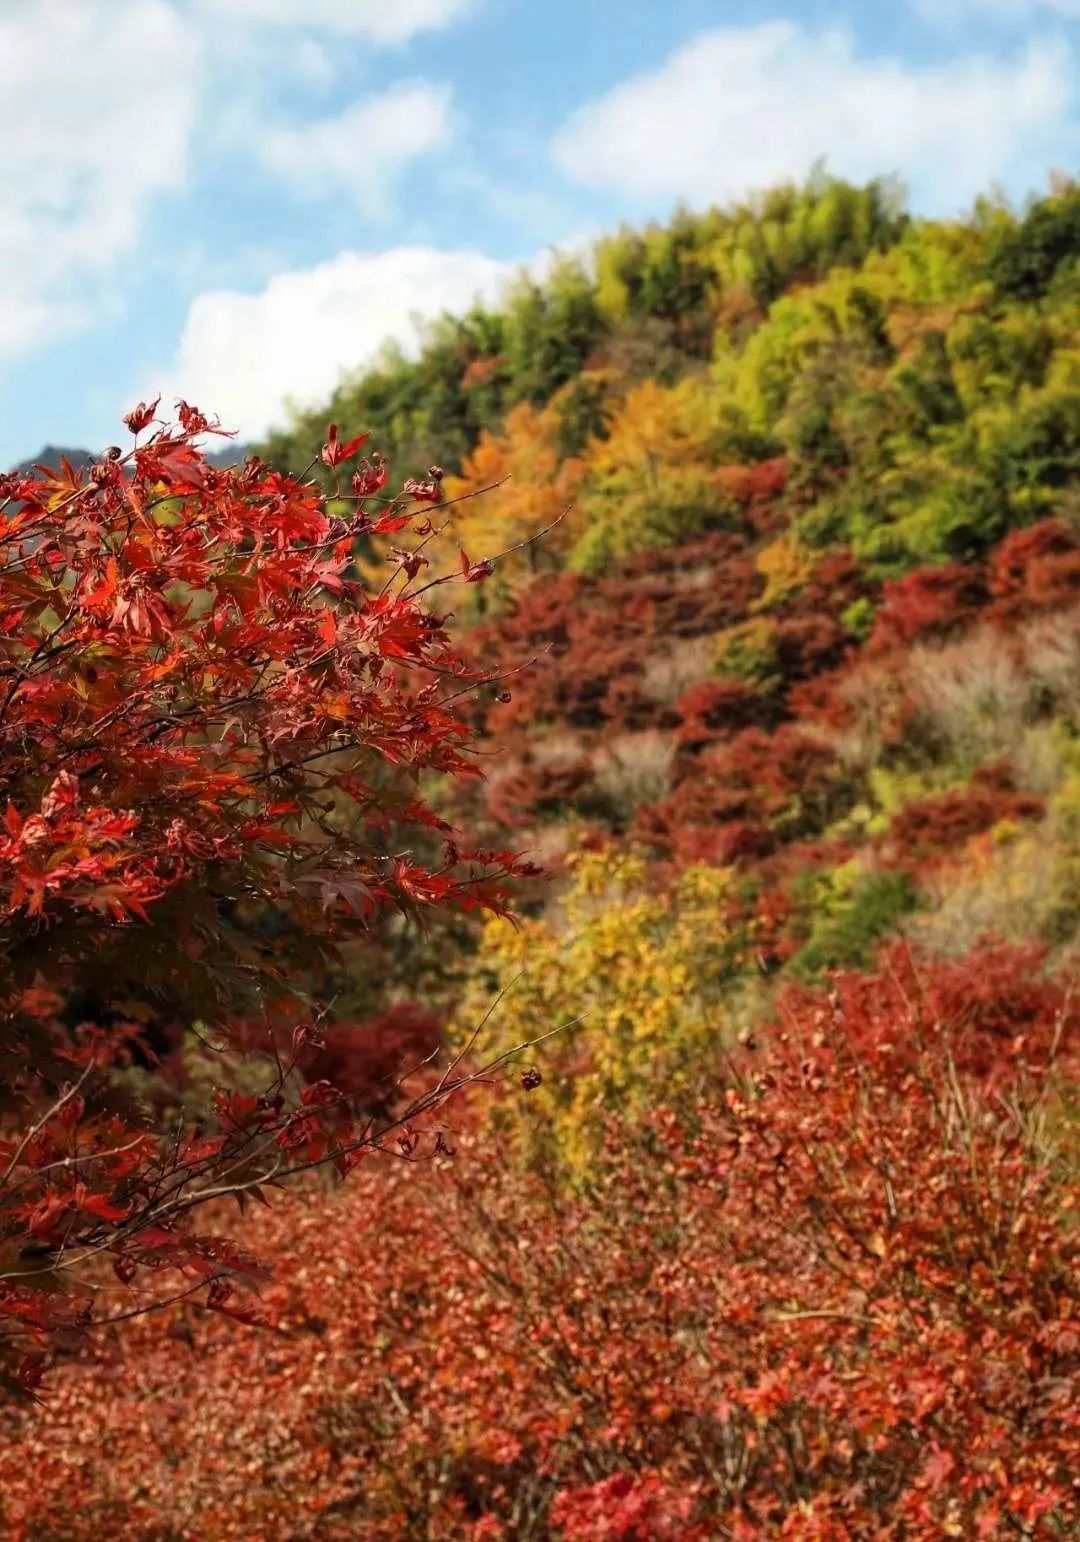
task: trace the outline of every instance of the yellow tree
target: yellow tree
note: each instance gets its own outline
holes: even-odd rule
[[[640,550],[694,538],[723,523],[730,514],[730,502],[718,486],[715,426],[700,400],[702,385],[692,377],[671,388],[649,379],[629,390],[609,424],[606,439],[594,439],[586,449],[581,518],[576,529],[571,565],[587,572],[598,572]]]
[[[447,476],[444,485],[445,498],[455,506],[450,510],[452,529],[461,546],[474,561],[489,557],[533,536],[551,526],[574,500],[582,475],[582,461],[560,456],[557,440],[559,418],[552,408],[537,409],[523,402],[509,412],[500,432],[483,431],[474,451],[465,459],[460,476]],[[552,559],[567,543],[569,522],[562,523],[541,541],[534,542],[498,568],[498,576],[507,581],[552,565]]]

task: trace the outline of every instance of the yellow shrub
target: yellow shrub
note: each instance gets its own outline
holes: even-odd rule
[[[717,868],[689,869],[660,892],[646,887],[644,864],[633,855],[588,853],[573,860],[573,881],[558,918],[526,921],[517,928],[496,919],[487,925],[479,955],[481,964],[459,1013],[458,1037],[466,1038],[500,988],[507,993],[493,1014],[484,1047],[508,1047],[575,1020],[576,1024],[546,1046],[541,1062],[545,1081],[525,1106],[530,1115],[541,1106],[558,1155],[574,1166],[586,1164],[601,1112],[615,1108],[627,1114],[712,1070],[727,1036],[725,999],[747,958],[752,938],[732,920],[733,875]]]
[[[802,590],[810,580],[819,555],[803,545],[795,535],[785,534],[767,545],[757,554],[756,567],[766,581],[766,588],[754,606],[759,610],[767,610],[790,598]]]

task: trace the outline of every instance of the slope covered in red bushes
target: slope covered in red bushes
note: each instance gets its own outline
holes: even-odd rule
[[[1079,1516],[1075,1466],[1080,1330],[1074,1285],[1080,1256],[1062,1221],[1079,1199],[1043,1140],[1076,1055],[1077,1003],[1032,950],[993,948],[958,964],[917,959],[896,948],[872,974],[840,974],[830,992],[796,989],[780,999],[776,1024],[731,1060],[711,1099],[690,1109],[658,1106],[637,1131],[612,1118],[586,1186],[568,1194],[514,1166],[477,1111],[453,1161],[438,1168],[364,1169],[353,1186],[303,1207],[284,1200],[257,1228],[263,1250],[281,1249],[278,1278],[263,1300],[273,1326],[260,1331],[209,1326],[190,1314],[139,1323],[73,1368],[0,1459],[0,1505],[9,1537],[477,1538],[694,1538],[1067,1535]]]

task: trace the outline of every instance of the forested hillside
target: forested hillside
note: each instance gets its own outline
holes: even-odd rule
[[[449,1112],[430,1160],[379,1159],[303,1204],[284,1195],[250,1228],[279,1266],[262,1297],[271,1327],[236,1327],[190,1306],[133,1322],[60,1366],[44,1407],[10,1415],[0,1510],[15,1537],[479,1539],[1067,1538],[1080,1522],[1080,1320],[1076,1098],[1080,917],[1080,187],[1063,181],[1020,213],[988,198],[964,221],[915,218],[888,183],[856,188],[824,176],[733,206],[617,234],[515,286],[500,305],[437,321],[416,360],[391,353],[259,450],[265,461],[309,475],[330,421],[366,435],[355,496],[404,482],[443,538],[370,521],[350,550],[364,581],[425,583],[459,560],[465,583],[438,596],[486,684],[460,707],[479,737],[483,779],[416,778],[425,800],[483,851],[523,853],[546,869],[539,881],[517,868],[516,919],[383,920],[330,966],[336,1016],[303,1067],[308,1083],[379,1101],[399,1059],[502,1051],[562,1027],[512,1079],[479,1086]],[[187,1091],[213,1074],[190,1036],[175,1053]],[[325,453],[316,473],[334,511],[345,506],[337,463]]]

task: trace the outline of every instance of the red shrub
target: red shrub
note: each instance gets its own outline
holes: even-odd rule
[[[1008,622],[1040,611],[1068,607],[1080,597],[1080,543],[1072,530],[1061,520],[1049,517],[1027,528],[1010,532],[991,555],[989,586],[994,599],[991,615],[999,621]]]
[[[820,821],[829,819],[850,794],[843,768],[831,746],[806,733],[796,725],[784,724],[770,734],[756,727],[743,731],[726,745],[710,752],[705,758],[706,774],[728,791],[736,790],[752,797],[766,818],[774,819],[791,809],[793,799],[798,799],[800,828],[813,829]]]
[[[1021,1068],[1040,1070],[1058,1038],[1068,1044],[1075,1070],[1076,1033],[1080,1026],[1080,997],[1076,993],[1077,980],[1060,980],[1045,972],[1046,949],[1035,943],[1019,945],[989,941],[962,958],[929,960],[916,957],[902,940],[885,947],[874,973],[846,972],[833,977],[831,993],[845,1028],[845,1038],[853,1053],[895,1057],[900,1065],[946,1051],[964,1072],[995,1086]],[[821,996],[812,990],[792,986],[786,994],[785,1009],[797,1015],[809,1011]]]
[[[850,647],[850,638],[841,625],[829,615],[820,613],[781,620],[776,628],[774,646],[780,674],[785,683],[796,684],[838,667]]]
[[[772,702],[738,680],[719,678],[701,682],[685,691],[675,704],[679,723],[674,735],[679,757],[697,755],[705,748],[731,737],[742,730],[754,726],[767,726],[775,716],[776,709]]]
[[[944,637],[970,624],[986,606],[990,598],[983,570],[973,565],[947,563],[939,566],[917,569],[901,579],[884,584],[884,595],[867,647],[874,654],[906,647],[927,637]]]
[[[704,557],[689,579],[676,572],[651,574],[630,581],[621,577],[600,581],[594,599],[604,625],[605,613],[617,630],[625,626],[627,616],[639,614],[641,623],[638,634],[662,641],[672,637],[693,637],[712,633],[743,618],[763,588],[763,581],[751,559],[739,554],[711,560]]]
[[[8,1415],[0,1455],[0,1511],[11,1538],[291,1538],[338,1542],[560,1538],[829,1538],[1066,1538],[1080,1519],[1075,1477],[1080,1427],[1080,1336],[1075,1307],[1077,1189],[1044,1141],[1057,1111],[1048,1054],[1074,1054],[1078,1006],[1030,950],[993,949],[956,963],[917,961],[895,947],[874,976],[839,975],[831,992],[788,991],[777,1028],[685,1109],[657,1109],[640,1129],[614,1118],[602,1153],[573,1192],[508,1166],[498,1141],[461,1131],[453,1166],[369,1172],[302,1213],[289,1202],[259,1218],[263,1250],[280,1249],[279,1277],[264,1297],[275,1331],[232,1334],[182,1304],[171,1321],[145,1319],[102,1341],[98,1360],[67,1365],[43,1409]]]
[[[570,624],[580,611],[582,597],[589,588],[588,581],[579,575],[560,573],[532,582],[519,593],[511,610],[496,621],[478,629],[473,635],[475,645],[482,648],[491,642],[498,657],[504,658],[517,644],[528,650],[549,645],[556,653],[568,646]]]
[[[778,457],[750,465],[726,465],[717,469],[716,478],[718,489],[738,503],[744,505],[751,515],[774,502],[786,489],[791,470],[785,458]]]
[[[797,683],[787,692],[786,703],[789,712],[808,725],[822,725],[834,729],[850,728],[853,718],[852,704],[846,699],[842,688],[853,672],[847,667],[843,667]]]
[[[301,1057],[301,1068],[309,1083],[325,1081],[355,1099],[365,1108],[381,1108],[395,1102],[395,1081],[402,1074],[431,1059],[441,1044],[441,1024],[438,1015],[421,1005],[412,1002],[392,1004],[367,1022],[334,1024],[322,1033],[321,1042],[305,1047]]]
[[[588,756],[581,756],[568,763],[539,765],[530,759],[516,772],[491,778],[486,789],[486,804],[489,815],[506,828],[517,830],[531,826],[544,817],[552,817],[567,811],[577,797],[594,779],[594,767]]]
[[[695,541],[636,553],[620,567],[620,576],[628,578],[643,577],[716,569],[727,564],[730,560],[746,554],[747,542],[744,536],[731,532],[713,532]]]
[[[568,1542],[659,1542],[666,1538],[688,1542],[707,1536],[703,1527],[687,1524],[693,1508],[692,1498],[665,1483],[660,1475],[653,1473],[635,1474],[623,1471],[585,1488],[560,1492],[551,1508],[550,1521]]]
[[[926,866],[953,858],[966,841],[1005,820],[1039,819],[1044,815],[1045,807],[1041,799],[1017,792],[1008,766],[990,766],[976,772],[967,786],[951,789],[939,795],[910,801],[893,818],[884,844],[895,860]]]
[[[666,843],[676,863],[681,867],[703,864],[744,868],[754,866],[776,849],[777,837],[767,826],[748,820],[737,820],[709,825],[689,823],[677,826],[666,834]]]

